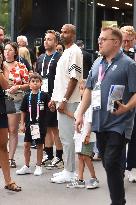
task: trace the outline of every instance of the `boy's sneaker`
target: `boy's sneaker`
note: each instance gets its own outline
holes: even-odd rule
[[[27,167],[25,164],[21,169],[17,170],[16,173],[18,175],[22,175],[31,174],[32,173],[30,167]]]
[[[42,167],[41,166],[37,166],[36,164],[36,170],[35,168],[34,174],[35,176],[39,176],[42,175]]]
[[[88,189],[94,189],[99,187],[99,180],[96,179],[98,178],[91,178],[89,181],[89,182],[86,187]]]
[[[47,164],[49,165],[45,168],[47,169],[51,169],[56,168],[60,169],[64,167],[64,163],[62,159],[61,161],[58,157],[57,157],[53,158],[53,159],[50,164]]]
[[[67,185],[66,187],[69,188],[85,188],[85,181],[76,180],[68,184]]]

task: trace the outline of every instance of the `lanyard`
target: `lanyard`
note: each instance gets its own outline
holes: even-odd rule
[[[40,104],[40,99],[41,91],[38,92],[37,105],[37,114],[36,118],[37,122],[39,118],[39,112],[40,108],[39,110]],[[32,122],[32,107],[31,103],[32,95],[32,91],[29,96],[29,108],[30,118],[30,122]]]
[[[52,56],[48,64],[46,76],[50,73],[49,72],[50,65],[56,53],[56,51],[55,51]],[[42,62],[42,67],[41,76],[43,76],[44,64],[45,60],[47,56],[47,54],[45,54],[45,55]]]
[[[103,70],[102,63],[100,63],[98,77],[98,83],[102,84],[101,83],[104,77],[105,73],[105,70],[103,73]]]
[[[109,64],[105,70],[104,69],[102,64],[102,60],[99,66],[98,80],[98,82],[100,85],[104,77],[107,70],[108,70],[112,63]]]

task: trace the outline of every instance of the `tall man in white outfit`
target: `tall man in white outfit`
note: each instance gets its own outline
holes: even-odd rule
[[[74,113],[77,107],[77,106],[81,99],[79,91],[79,81],[82,79],[83,75],[83,58],[82,53],[80,49],[74,42],[76,34],[76,29],[74,25],[70,24],[66,24],[62,27],[61,32],[61,39],[65,47],[65,49],[62,55],[57,64],[56,74],[55,79],[54,85],[54,89],[51,100],[52,100],[50,104],[51,108],[55,103],[58,111],[58,125],[60,138],[63,146],[64,158],[64,169],[62,172],[52,175],[55,177],[51,178],[51,182],[58,183],[63,183],[68,182],[74,177],[75,167],[75,150],[73,138],[74,134],[74,119],[71,118],[65,114],[64,115],[65,110],[69,111]]]

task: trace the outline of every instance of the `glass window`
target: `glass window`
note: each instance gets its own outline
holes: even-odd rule
[[[93,24],[92,19],[93,21],[92,14],[93,16],[92,8],[93,4],[92,6],[92,1],[90,0],[80,0],[78,4],[78,8],[77,25],[77,38],[83,40],[86,48],[89,49],[92,47],[92,22]]]
[[[74,24],[75,10],[75,0],[70,0],[70,23]]]
[[[87,25],[86,40],[86,48],[88,49],[92,49],[93,45],[92,47],[92,29],[93,21],[92,23],[93,19],[93,10],[92,6],[93,8],[92,0],[88,0],[87,3]]]
[[[78,3],[78,9],[77,16],[78,14],[77,19],[77,39],[81,39],[81,40],[85,41],[86,37],[86,1],[84,0],[80,0]]]

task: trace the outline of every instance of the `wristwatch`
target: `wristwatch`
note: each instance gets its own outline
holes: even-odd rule
[[[62,102],[66,102],[67,104],[68,100],[64,97],[62,100]]]

